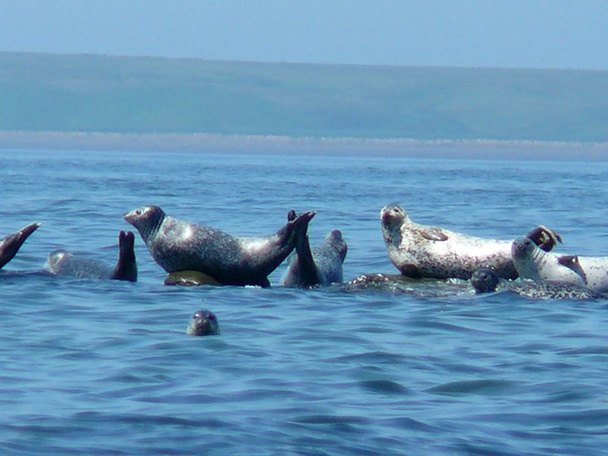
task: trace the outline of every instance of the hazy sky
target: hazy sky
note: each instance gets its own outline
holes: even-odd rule
[[[138,55],[233,60],[294,62],[489,67],[574,68],[608,70],[608,0],[459,0],[197,0],[0,0],[0,50],[64,53],[89,53],[119,55]]]

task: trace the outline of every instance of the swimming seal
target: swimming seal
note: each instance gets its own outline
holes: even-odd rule
[[[523,236],[512,242],[512,256],[514,264],[519,276],[524,279],[532,280],[537,283],[541,284],[547,281],[557,281],[570,284],[582,286],[587,285],[587,278],[578,256],[574,255],[557,255],[546,252],[538,248],[532,240],[525,236]]]
[[[301,236],[298,240],[295,247],[296,252],[290,259],[288,267],[281,280],[282,285],[288,287],[302,287],[325,286],[335,283],[343,283],[343,263],[347,254],[347,245],[339,230],[333,230],[326,238],[322,244],[311,249],[308,235]]]
[[[513,279],[518,276],[511,257],[512,240],[483,239],[435,227],[413,223],[402,207],[395,203],[382,208],[380,215],[383,235],[390,259],[403,275],[414,278],[456,278],[468,280],[477,269],[484,267],[492,268],[500,277]],[[552,230],[539,226],[526,235],[546,251],[551,250],[557,242],[561,242],[561,238]]]
[[[559,281],[546,281],[541,284],[528,280],[520,280],[513,281],[501,279],[492,270],[485,268],[481,268],[474,273],[470,280],[472,285],[476,292],[480,294],[507,291],[513,292],[525,297],[536,298],[569,299],[605,299],[607,296],[583,286]]]
[[[255,285],[265,287],[271,286],[268,277],[291,252],[294,248],[298,237],[304,235],[310,221],[314,216],[315,212],[305,212],[291,220],[274,234],[264,237],[248,237],[244,238],[234,237],[217,229],[180,220],[169,216],[158,206],[145,206],[124,214],[124,219],[137,229],[148,248],[154,260],[168,273],[183,271],[199,271],[211,277],[223,285]]]
[[[104,263],[93,259],[80,257],[73,254],[65,250],[56,250],[50,254],[46,264],[46,268],[52,275],[82,278],[89,278],[122,280],[136,282],[138,273],[134,249],[134,234],[130,232],[119,231],[119,256],[115,267],[112,268]]]
[[[29,236],[40,227],[40,223],[34,223],[27,225],[16,232],[8,235],[0,241],[0,269],[4,267],[9,262],[12,260]]]
[[[214,313],[206,309],[201,309],[193,314],[190,319],[187,327],[186,334],[191,335],[199,336],[216,335],[220,335],[219,323]]]

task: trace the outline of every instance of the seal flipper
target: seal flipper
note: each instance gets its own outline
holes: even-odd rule
[[[0,241],[0,269],[13,259],[23,244],[27,239],[40,225],[39,223],[33,223],[24,227],[20,230],[14,233],[8,235]]]
[[[138,272],[134,248],[135,237],[133,233],[129,231],[129,232],[120,231],[119,236],[119,258],[111,276],[111,279],[137,282]]]
[[[555,245],[562,242],[562,239],[560,235],[554,231],[542,225],[540,225],[525,235],[525,236],[532,240],[539,248],[547,252],[551,251]]]
[[[580,276],[585,284],[587,284],[587,279],[586,274],[580,263],[578,255],[561,255],[557,260],[559,264],[568,268]]]
[[[307,232],[304,232],[296,242],[296,254],[297,256],[295,260],[299,262],[300,281],[299,285],[305,287],[311,287],[320,284],[320,279],[317,267],[315,263],[311,249]]]
[[[441,228],[435,227],[427,227],[425,230],[421,231],[421,235],[426,239],[432,241],[447,241],[448,237]]]

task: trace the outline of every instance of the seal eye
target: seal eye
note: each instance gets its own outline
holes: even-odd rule
[[[214,315],[212,313],[210,316],[209,314],[208,320],[213,321],[217,320],[216,319]]]

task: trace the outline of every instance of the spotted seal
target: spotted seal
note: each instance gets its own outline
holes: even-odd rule
[[[536,279],[536,275],[541,274],[537,280],[564,280],[562,276],[566,275],[571,283],[578,283],[577,275],[582,278],[587,287],[598,292],[604,293],[608,292],[608,257],[596,257],[567,254],[545,253],[529,246],[531,253],[527,254],[523,251],[519,254],[524,258],[515,260],[516,267],[527,270],[523,274],[531,279]],[[531,262],[532,266],[525,267],[525,261]],[[567,270],[568,268],[574,271],[575,276]],[[567,266],[565,271],[562,266]]]
[[[519,276],[524,279],[528,279],[540,284],[547,281],[557,281],[574,285],[584,286],[587,285],[587,278],[578,256],[574,255],[559,255],[548,253],[538,248],[532,240],[524,236],[513,241],[511,251],[514,264]]]
[[[241,238],[232,236],[217,229],[185,221],[169,216],[158,206],[145,206],[124,214],[124,219],[137,229],[155,261],[168,273],[183,271],[199,271],[211,277],[224,285],[254,285],[266,287],[271,285],[267,277],[293,250],[299,236],[305,235],[309,222],[314,216],[315,212],[304,212],[291,220],[274,234],[264,237],[253,237]]]
[[[511,256],[511,248],[512,240],[483,239],[435,227],[422,225],[412,222],[402,207],[395,203],[382,208],[380,215],[383,235],[390,259],[403,275],[414,278],[456,278],[468,280],[478,268],[487,267],[494,269],[501,278],[516,278],[517,274]],[[540,225],[526,235],[545,250],[551,250],[556,243],[562,241],[558,234]]]
[[[52,252],[49,256],[45,267],[52,275],[82,278],[92,278],[122,280],[136,282],[138,273],[134,248],[134,234],[130,232],[119,231],[119,256],[115,267],[112,268],[104,263],[96,260],[77,256],[65,250],[57,250]]]
[[[296,253],[290,258],[288,267],[281,280],[282,285],[288,287],[302,287],[325,286],[335,283],[343,283],[343,263],[347,254],[347,244],[343,238],[340,230],[333,230],[327,236],[322,244],[311,249],[308,236],[301,236],[295,246]]]
[[[32,223],[22,228],[18,231],[5,236],[0,242],[0,269],[2,269],[6,264],[12,260],[29,236],[40,227],[40,223]]]
[[[500,279],[493,270],[486,268],[481,268],[474,273],[470,280],[471,284],[478,294],[505,291],[510,291],[526,297],[535,298],[570,299],[605,299],[606,296],[589,288],[579,285],[565,282],[555,281],[546,281],[541,284],[528,280],[523,280],[519,279],[515,281]]]
[[[201,309],[193,314],[190,319],[187,327],[186,334],[191,335],[199,336],[216,335],[220,335],[219,323],[214,313],[206,309]]]

